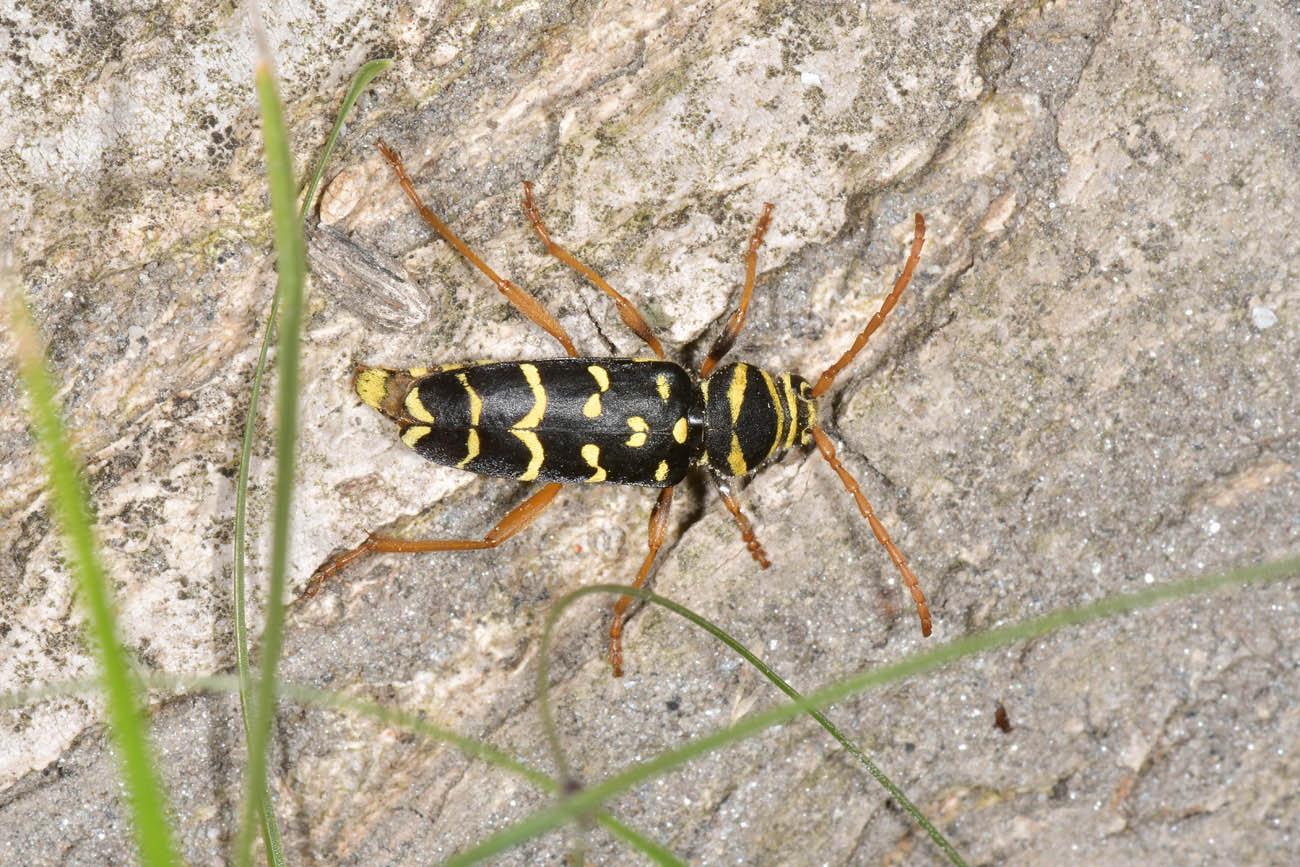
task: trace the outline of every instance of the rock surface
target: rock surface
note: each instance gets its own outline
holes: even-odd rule
[[[518,206],[520,179],[532,180],[551,233],[633,299],[675,356],[697,365],[740,292],[745,241],[764,200],[776,204],[750,317],[732,357],[813,377],[841,353],[878,306],[903,260],[915,210],[930,226],[921,268],[898,308],[821,408],[844,459],[923,583],[935,615],[935,636],[923,640],[893,568],[820,456],[798,452],[757,475],[740,497],[774,563],[760,573],[707,483],[682,487],[654,586],[728,629],[803,690],[976,631],[1153,584],[1295,553],[1300,535],[1300,235],[1296,213],[1300,18],[1293,4],[1078,2],[646,3],[536,1],[513,4],[343,4],[267,20],[299,166],[315,159],[349,77],[366,58],[395,57],[351,117],[318,214],[331,231],[407,271],[411,320],[367,314],[367,296],[335,269],[310,287],[291,583],[297,590],[330,552],[377,528],[419,536],[477,537],[525,495],[519,486],[424,464],[347,387],[352,366],[559,355],[556,346],[422,226],[372,147],[379,135],[400,150],[428,202],[499,271],[536,292],[590,354],[644,354],[603,297],[541,250]],[[8,28],[0,138],[8,226],[87,471],[127,640],[143,664],[172,674],[228,671],[233,664],[229,568],[237,445],[273,280],[250,30],[242,11],[180,3],[163,29],[135,7],[15,19]],[[1157,608],[987,654],[840,704],[829,712],[974,863],[1282,863],[1296,852],[1300,609],[1295,581]],[[630,580],[642,555],[652,491],[569,487],[529,531],[490,553],[374,557],[289,614],[284,677],[413,711],[553,771],[538,721],[534,677],[547,605],[581,584]],[[283,703],[273,785],[291,862],[416,864],[438,860],[548,802],[535,788],[447,748],[360,718]],[[615,799],[611,811],[692,863],[941,863],[942,855],[820,728],[800,721],[720,752]],[[608,602],[589,599],[566,616],[554,660],[558,727],[582,779],[590,783],[776,701],[775,691],[708,636],[657,610],[639,610],[627,628],[628,677],[611,680],[602,653]],[[0,755],[0,860],[36,864],[132,861],[112,760],[91,701],[55,700],[4,713]],[[0,682],[9,690],[93,674],[9,358],[0,365]],[[155,732],[188,861],[225,863],[243,768],[238,712],[230,696],[156,698]],[[272,416],[263,410],[255,455],[251,575],[263,578]],[[569,851],[575,831],[537,839],[500,862],[530,865]],[[623,845],[596,831],[584,838],[594,862],[628,863]],[[1012,730],[994,727],[1000,701]]]

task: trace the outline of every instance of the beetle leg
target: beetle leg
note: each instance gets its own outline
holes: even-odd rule
[[[733,493],[728,480],[720,473],[714,471],[712,475],[716,486],[725,505],[730,512],[752,557],[757,561],[762,569],[769,569],[770,563],[761,544],[757,539],[751,523],[741,510],[739,502]]]
[[[558,481],[547,484],[509,512],[480,540],[408,540],[370,535],[358,546],[332,558],[314,572],[301,598],[305,599],[314,596],[325,582],[355,561],[371,553],[408,553],[486,549],[496,547],[532,523],[550,504],[562,486]]]
[[[529,319],[553,336],[562,346],[568,355],[574,357],[578,354],[571,338],[559,322],[535,297],[508,280],[499,276],[462,240],[427,207],[420,198],[397,153],[380,140],[376,145],[396,176],[399,183],[426,223],[436,231],[441,237],[494,283],[507,300]]]
[[[823,372],[812,390],[811,395],[814,399],[820,396],[830,387],[841,370],[853,361],[855,357],[896,304],[900,295],[909,283],[914,270],[918,262],[925,235],[925,224],[923,216],[919,213],[915,213],[914,236],[909,256],[890,293],[859,335],[849,350],[838,360]]]
[[[649,519],[648,541],[649,551],[632,586],[639,588],[645,583],[654,560],[666,536],[668,514],[672,502],[674,487],[670,486],[662,489]],[[614,605],[613,619],[609,633],[609,657],[613,670],[613,677],[622,677],[622,652],[621,637],[625,613],[628,607],[635,597],[629,596],[621,596]]]
[[[746,280],[738,308],[734,311],[722,333],[718,336],[701,366],[699,374],[699,379],[706,379],[720,361],[732,347],[744,323],[756,280],[757,252],[768,229],[774,206],[770,203],[765,203],[761,214],[750,237],[745,259],[746,267]]]
[[[609,296],[615,304],[620,316],[629,329],[645,342],[654,354],[661,359],[665,357],[660,341],[656,338],[642,315],[628,299],[609,285],[598,273],[575,257],[565,248],[551,239],[541,220],[540,213],[533,198],[531,182],[524,181],[523,209],[533,229],[545,246],[547,252],[581,274],[590,282]]]
[[[856,503],[862,515],[869,523],[878,541],[885,549],[900,573],[913,598],[920,620],[923,637],[931,635],[931,616],[926,599],[917,579],[862,493],[857,482],[837,458],[834,446],[829,437],[819,427],[811,427],[811,432],[821,453],[834,470]]]

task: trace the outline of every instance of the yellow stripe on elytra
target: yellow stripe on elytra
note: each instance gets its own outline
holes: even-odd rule
[[[593,475],[587,479],[587,483],[597,483],[605,481],[607,474],[606,470],[599,465],[600,452],[599,447],[594,444],[589,443],[582,446],[580,451],[581,455],[588,465],[595,469]]]
[[[654,477],[656,481],[661,482],[665,480],[667,476],[669,468],[668,464],[665,460],[661,460],[656,470]]]
[[[776,432],[769,454],[777,450],[781,444],[786,416],[778,395],[775,382],[768,373],[760,368],[760,373],[767,388],[776,417]]]
[[[670,392],[670,388],[668,380],[664,373],[659,373],[656,378],[656,389],[661,399],[665,404],[669,400]]]
[[[787,374],[782,377],[782,382],[789,412],[790,424],[785,443],[783,448],[790,449],[793,445],[796,433],[798,416],[798,408],[792,382],[791,376]]]
[[[390,375],[388,371],[377,368],[368,368],[358,373],[355,379],[355,390],[364,402],[378,410],[387,392],[387,381]]]
[[[511,429],[511,433],[523,442],[530,452],[530,463],[523,473],[518,477],[518,481],[530,481],[537,478],[544,458],[544,452],[538,436],[530,430]]]
[[[746,473],[748,469],[737,435],[733,433],[732,441],[730,451],[727,458],[729,468],[731,469],[733,475],[742,475]]]
[[[680,444],[685,443],[688,430],[688,424],[685,417],[681,417],[673,426],[672,433],[674,440]]]
[[[479,455],[480,449],[479,435],[477,430],[473,429],[468,431],[466,445],[466,457],[456,464],[457,468],[464,468]]]
[[[582,412],[586,418],[596,418],[601,414],[602,410],[600,394],[608,390],[610,381],[607,371],[603,368],[596,365],[590,365],[587,369],[596,381],[599,390],[591,395],[585,403]]]
[[[458,380],[466,391],[468,396],[470,407],[470,425],[474,427],[478,426],[483,404],[481,398],[474,388],[468,382],[467,374],[462,373],[457,375]]]
[[[417,426],[411,426],[402,431],[401,436],[402,441],[409,447],[414,448],[420,439],[431,432],[431,427],[419,425]]]
[[[647,439],[647,433],[649,427],[644,418],[638,416],[634,416],[627,419],[627,424],[632,428],[634,432],[625,443],[628,447],[637,448],[643,446]]]
[[[430,425],[434,424],[434,418],[423,405],[420,399],[418,387],[412,386],[408,391],[404,401],[404,405],[407,413],[413,419],[424,422]]]
[[[747,365],[739,364],[734,367],[732,378],[728,388],[728,398],[733,426],[738,420],[740,414],[747,382]]]
[[[532,391],[535,403],[528,413],[514,425],[518,428],[536,428],[541,421],[545,412],[547,401],[546,392],[541,383],[539,372],[533,364],[522,363],[519,367]]]

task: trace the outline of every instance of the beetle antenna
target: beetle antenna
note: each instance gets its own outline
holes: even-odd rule
[[[909,283],[917,263],[924,240],[925,224],[923,216],[919,212],[915,214],[915,230],[910,253],[902,272],[897,279],[892,290],[850,348],[842,357],[823,372],[811,392],[812,398],[817,398],[828,390],[841,370],[851,363],[896,304],[902,292]]]

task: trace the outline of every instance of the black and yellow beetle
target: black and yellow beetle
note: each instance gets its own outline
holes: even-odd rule
[[[368,367],[357,370],[353,385],[361,398],[397,424],[402,441],[430,461],[483,474],[546,483],[479,540],[404,540],[370,535],[360,545],[330,559],[315,572],[304,596],[314,595],[324,581],[361,556],[374,552],[420,552],[493,548],[524,528],[548,506],[564,483],[610,483],[661,488],[649,522],[649,550],[634,582],[643,585],[663,540],[675,485],[696,465],[706,465],[752,556],[765,569],[770,562],[731,490],[729,478],[746,475],[795,446],[814,443],[842,481],[901,574],[916,604],[924,636],[932,631],[927,603],[916,579],[817,422],[816,400],[859,352],[896,303],[916,267],[924,238],[924,220],[918,212],[910,254],[891,292],[847,352],[812,385],[796,374],[775,375],[746,363],[718,366],[742,328],[755,284],[757,252],[770,222],[772,205],[767,203],[750,237],[746,257],[746,280],[741,301],[695,376],[676,363],[664,359],[663,349],[634,305],[547,235],[527,182],[522,207],[548,252],[579,272],[613,299],[625,324],[645,342],[656,358],[579,357],[570,336],[537,299],[498,275],[422,203],[397,154],[380,141],[378,147],[426,222],[495,284],[513,305],[558,340],[569,357],[531,361],[460,364],[405,370]],[[630,596],[616,601],[608,654],[616,677],[622,674],[621,631]]]

